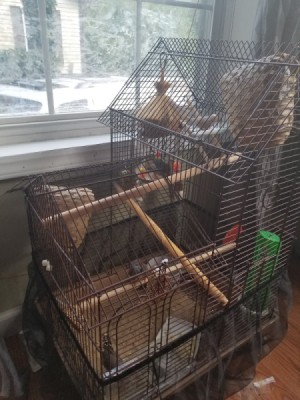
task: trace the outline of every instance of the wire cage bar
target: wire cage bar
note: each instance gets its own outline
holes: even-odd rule
[[[26,195],[34,259],[47,289],[41,308],[42,315],[51,312],[48,318],[59,352],[76,384],[80,375],[88,387],[82,398],[124,399],[163,398],[170,394],[175,387],[183,387],[217,364],[218,360],[250,338],[255,328],[261,331],[274,323],[277,315],[277,292],[281,275],[288,261],[299,216],[299,164],[298,59],[297,46],[280,46],[262,58],[256,59],[256,46],[250,43],[168,39],[160,39],[130,78],[109,108],[100,118],[100,122],[108,124],[111,130],[111,162],[41,175],[31,179],[26,189]],[[209,352],[211,328],[220,353],[212,357]]]

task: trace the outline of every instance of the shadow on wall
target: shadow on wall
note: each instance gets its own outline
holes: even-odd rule
[[[294,251],[297,257],[300,259],[300,221],[299,221],[296,233],[296,236],[294,244]]]
[[[23,301],[27,283],[27,266],[31,259],[31,251],[30,240],[28,232],[28,228],[26,210],[23,191],[19,191],[11,193],[5,193],[18,182],[13,180],[0,182],[0,314],[6,311],[21,305]]]

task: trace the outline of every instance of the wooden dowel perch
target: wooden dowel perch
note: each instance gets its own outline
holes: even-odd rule
[[[162,244],[170,253],[174,258],[179,258],[181,263],[185,269],[189,272],[198,283],[207,290],[209,294],[216,298],[219,302],[225,305],[228,303],[228,299],[225,296],[203,273],[195,264],[190,262],[190,261],[177,245],[172,241],[152,219],[146,214],[135,200],[129,197],[126,201],[130,206],[136,213],[146,227]],[[119,192],[122,192],[122,189],[116,184],[115,186]]]
[[[188,261],[193,264],[196,263],[203,262],[214,257],[214,255],[220,255],[227,252],[234,250],[236,247],[236,242],[232,242],[225,245],[220,246],[212,250],[207,251],[194,257],[190,258],[188,258]],[[179,269],[183,268],[183,264],[179,263],[172,266],[166,268],[166,273],[176,272]]]
[[[89,300],[85,298],[80,303],[80,309],[85,310],[91,308],[91,306],[96,305],[101,302],[111,299],[116,296],[133,289],[137,289],[148,282],[148,278],[146,277],[141,279],[140,279],[133,283],[129,283],[123,286],[117,287],[119,288],[112,289],[107,292],[100,294],[100,296],[93,294]],[[204,252],[192,258],[189,258],[188,261],[193,264],[199,262],[203,262],[209,259],[213,258],[214,255],[220,255],[233,250],[236,248],[236,244],[237,243],[233,242],[226,245],[223,245],[211,250]],[[185,267],[181,263],[177,263],[177,264],[166,268],[166,274],[173,272],[175,272]]]
[[[125,201],[129,198],[134,198],[142,196],[147,193],[167,187],[171,184],[174,184],[189,179],[194,176],[200,175],[207,170],[214,170],[226,164],[227,165],[235,163],[239,159],[239,155],[233,155],[229,157],[224,156],[211,160],[207,165],[191,168],[171,175],[165,178],[158,179],[153,181],[116,194],[111,195],[99,200],[96,200],[84,205],[65,211],[51,217],[44,219],[43,223],[51,222],[51,220],[61,217],[63,217],[66,223],[72,221],[75,217],[84,216],[90,213],[107,208],[111,206],[119,204]]]

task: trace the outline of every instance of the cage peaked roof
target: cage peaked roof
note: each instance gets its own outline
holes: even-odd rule
[[[263,149],[281,145],[287,140],[293,127],[295,102],[297,95],[297,82],[299,71],[298,52],[300,47],[296,44],[264,45],[265,53],[263,58],[260,53],[260,46],[252,42],[237,42],[188,39],[160,38],[133,73],[105,112],[100,116],[99,121],[128,136],[134,135],[143,139],[164,137],[174,133],[185,138],[191,143],[207,145],[216,157],[216,151],[240,153],[249,165]]]
[[[108,125],[112,123],[110,116],[110,111],[116,111],[134,117],[141,119],[149,119],[157,121],[163,121],[168,113],[176,122],[178,119],[195,118],[197,111],[195,107],[191,107],[192,104],[199,103],[200,100],[197,95],[195,85],[196,66],[186,60],[180,60],[177,55],[198,55],[197,46],[198,41],[192,41],[191,45],[189,41],[181,39],[166,39],[160,38],[125,84],[122,89],[108,108],[99,118],[99,122]],[[164,70],[164,78],[161,77],[162,70]],[[205,40],[200,42],[208,45]],[[175,124],[175,132],[177,128],[177,124]],[[209,48],[207,47],[207,55]]]

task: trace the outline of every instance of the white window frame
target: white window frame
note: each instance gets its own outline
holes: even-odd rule
[[[108,129],[100,125],[97,120],[102,111],[65,114],[54,114],[54,106],[50,62],[47,34],[46,13],[45,0],[38,0],[43,56],[44,60],[46,88],[49,114],[45,115],[19,116],[11,116],[0,118],[0,146],[3,145],[39,140],[47,140],[56,139],[58,134],[60,138],[75,137],[79,135],[85,136],[107,134]],[[135,64],[138,65],[141,59],[141,48],[140,43],[142,8],[142,3],[147,3],[158,4],[195,9],[201,9],[211,11],[213,18],[214,7],[210,5],[204,5],[199,2],[194,2],[175,0],[135,0],[136,4],[136,31],[135,36],[136,40],[135,57]]]

